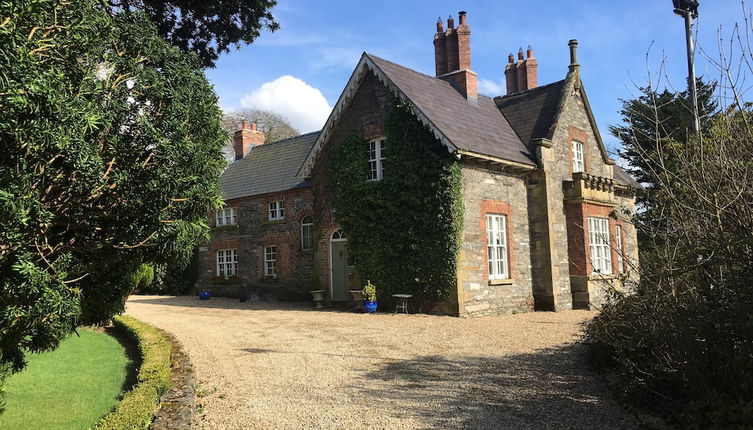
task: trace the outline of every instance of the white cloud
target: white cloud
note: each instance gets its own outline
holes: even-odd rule
[[[504,94],[505,89],[501,83],[497,83],[493,81],[485,79],[479,79],[478,84],[478,92],[491,97],[495,97]]]
[[[331,108],[320,90],[307,84],[302,80],[289,75],[285,75],[264,84],[241,99],[241,107],[268,110],[279,114],[288,119],[293,126],[304,133],[321,129],[330,113]]]

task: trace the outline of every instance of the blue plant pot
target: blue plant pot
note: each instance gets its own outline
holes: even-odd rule
[[[199,299],[202,300],[208,300],[210,299],[212,295],[211,291],[207,290],[201,290],[199,293]]]
[[[368,301],[364,300],[362,303],[362,308],[363,312],[368,313],[372,313],[376,312],[378,304],[378,302],[376,301]]]

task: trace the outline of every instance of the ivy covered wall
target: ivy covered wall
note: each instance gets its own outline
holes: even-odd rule
[[[457,258],[462,230],[463,206],[460,162],[441,145],[430,130],[418,121],[404,102],[396,102],[387,113],[384,123],[384,130],[387,140],[384,180],[366,182],[368,170],[368,143],[361,135],[361,130],[354,130],[336,145],[331,145],[328,152],[328,174],[333,207],[338,221],[349,236],[349,249],[362,280],[370,280],[377,285],[378,300],[389,302],[394,293],[411,293],[422,301],[439,302],[454,298],[457,287]]]

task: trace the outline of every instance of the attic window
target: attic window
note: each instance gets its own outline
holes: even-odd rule
[[[368,141],[368,158],[369,170],[367,178],[368,181],[378,181],[383,179],[383,176],[385,160],[386,141],[383,137]]]
[[[579,173],[584,171],[584,162],[583,143],[578,141],[573,140],[572,143],[573,167],[573,173]]]

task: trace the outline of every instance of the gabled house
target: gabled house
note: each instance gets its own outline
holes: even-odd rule
[[[326,152],[338,151],[339,143],[355,133],[363,139],[368,166],[366,181],[380,181],[387,175],[385,149],[401,142],[387,140],[384,124],[389,111],[399,102],[408,106],[415,122],[420,123],[459,164],[461,174],[462,224],[457,255],[456,281],[445,309],[459,316],[489,315],[530,309],[553,310],[590,307],[601,303],[607,285],[620,286],[622,276],[637,259],[636,233],[627,215],[635,212],[634,191],[639,185],[607,155],[580,78],[576,40],[569,43],[571,60],[563,80],[538,87],[537,61],[531,48],[509,57],[505,70],[507,95],[491,98],[478,94],[476,74],[471,70],[470,30],[465,12],[460,12],[457,29],[451,17],[445,30],[441,20],[434,36],[435,76],[429,76],[364,52],[321,132],[252,148],[244,158],[244,130],[236,134],[240,158],[221,176],[221,186],[231,218],[236,215],[238,227],[222,225],[218,214],[212,245],[201,248],[204,273],[201,287],[226,288],[231,284],[249,290],[305,291],[319,284],[333,301],[347,301],[355,263],[348,258],[348,231],[343,231],[334,208]],[[267,218],[275,209],[278,203],[288,218],[278,224]],[[270,260],[278,267],[271,277],[268,269]],[[275,150],[289,154],[288,158],[272,155]],[[237,265],[237,269],[228,269],[228,258]]]

